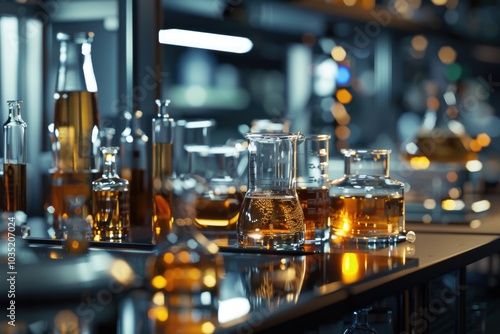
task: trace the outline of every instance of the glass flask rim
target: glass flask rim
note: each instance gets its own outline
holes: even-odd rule
[[[273,141],[284,140],[304,140],[307,138],[306,137],[303,133],[299,132],[282,132],[278,133],[270,132],[252,132],[244,134],[245,138],[251,140],[259,140],[261,139]]]
[[[313,133],[315,134],[305,134],[305,140],[323,141],[331,139],[331,135],[329,134]]]
[[[360,154],[382,155],[388,155],[391,153],[391,149],[354,149],[348,148],[350,149],[341,149],[340,152],[346,157],[352,156]]]
[[[184,149],[189,153],[200,153],[201,156],[216,155],[222,155],[226,157],[238,157],[240,153],[239,149],[233,146],[223,145],[213,145],[215,146],[207,145],[195,145],[185,144]]]

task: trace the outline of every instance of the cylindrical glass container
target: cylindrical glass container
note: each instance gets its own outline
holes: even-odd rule
[[[148,192],[147,162],[147,151],[148,137],[141,128],[140,121],[143,112],[137,109],[133,114],[129,112],[125,112],[124,116],[128,123],[121,135],[120,140],[120,163],[121,165],[120,176],[128,180],[130,185],[130,201],[135,204],[130,207],[130,218],[131,226],[143,226],[146,222],[149,206],[150,208],[150,199]]]
[[[9,116],[3,126],[4,136],[3,161],[3,174],[5,193],[5,211],[10,212],[21,211],[26,212],[27,201],[26,200],[26,166],[27,162],[26,139],[26,133],[27,125],[21,116],[21,109],[22,101],[17,100],[13,101],[8,101]]]
[[[116,155],[119,149],[118,147],[103,147],[102,150],[104,160],[102,177],[92,182],[93,223],[93,235],[94,241],[104,241],[119,242],[128,241],[130,223],[129,220],[129,184],[127,180],[120,177],[116,171]]]
[[[305,244],[320,244],[328,240],[330,232],[328,222],[329,200],[328,196],[329,154],[329,141],[331,137],[329,134],[307,134],[304,142],[297,146],[297,166],[296,189],[304,214],[306,229]]]
[[[304,135],[300,133],[247,133],[246,137],[249,141],[248,149],[249,161],[249,179],[248,188],[241,209],[237,225],[237,240],[240,247],[248,248],[290,250],[301,248],[304,244],[305,227],[304,216],[295,187],[296,150],[297,142],[304,140]]]
[[[240,189],[240,182],[237,176],[237,167],[239,160],[239,151],[236,147],[230,146],[191,146],[187,148],[189,159],[189,176],[204,181],[205,187],[204,191],[196,200],[196,208],[197,214],[195,224],[208,238],[212,235],[216,236],[217,232],[234,231],[243,199],[243,194]]]
[[[390,166],[390,150],[349,150],[341,150],[344,156],[345,172],[342,178],[332,181],[329,186],[330,212],[330,219],[332,238],[340,237],[366,243],[385,243],[396,242],[405,229],[404,183],[394,180],[389,176]]]
[[[157,244],[163,242],[170,231],[172,225],[173,217],[172,203],[173,197],[173,187],[172,183],[173,179],[173,152],[174,132],[175,126],[174,119],[170,117],[167,110],[171,100],[156,100],[158,107],[157,117],[152,120],[152,194],[153,198],[152,215],[152,243]]]

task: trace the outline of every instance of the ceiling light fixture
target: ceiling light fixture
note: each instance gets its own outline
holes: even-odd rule
[[[247,53],[252,49],[253,44],[249,38],[216,34],[177,29],[167,29],[159,31],[159,42],[165,44],[189,47],[206,49],[226,52],[239,53]]]

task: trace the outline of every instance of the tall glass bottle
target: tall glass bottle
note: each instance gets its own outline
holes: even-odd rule
[[[57,34],[57,39],[60,44],[59,61],[56,86],[54,97],[54,122],[52,144],[54,163],[51,172],[51,204],[53,208],[55,237],[62,238],[63,217],[67,216],[69,212],[67,196],[84,196],[85,200],[82,209],[82,219],[91,213],[91,184],[94,177],[92,173],[98,172],[100,163],[99,116],[97,97],[97,86],[93,69],[91,55],[91,44],[95,34],[91,32],[80,32],[71,35],[61,32]]]
[[[5,211],[10,212],[21,211],[26,212],[26,207],[27,203],[26,198],[26,165],[27,161],[26,140],[26,133],[27,125],[21,116],[21,109],[22,101],[16,100],[12,101],[8,101],[9,116],[3,127],[4,135],[4,148],[3,159],[4,177],[5,199]]]
[[[143,114],[141,110],[136,110],[133,114],[127,111],[124,115],[126,122],[126,126],[124,130],[121,134],[120,143],[120,158],[121,168],[120,175],[129,181],[130,187],[130,201],[135,204],[130,207],[130,220],[131,226],[144,226],[148,212],[149,204],[147,173],[147,147],[148,137],[141,128],[140,124],[140,120]]]
[[[116,157],[119,147],[103,147],[102,150],[104,160],[102,177],[92,182],[93,223],[93,231],[94,241],[104,241],[119,242],[128,241],[130,223],[129,218],[129,182],[118,175],[116,169]]]
[[[152,127],[153,131],[152,142],[152,191],[153,201],[152,224],[152,243],[157,244],[164,241],[171,228],[173,219],[172,206],[173,195],[172,190],[173,173],[172,154],[173,143],[175,124],[173,118],[170,118],[167,110],[171,100],[156,100],[158,108],[157,117],[152,120]]]

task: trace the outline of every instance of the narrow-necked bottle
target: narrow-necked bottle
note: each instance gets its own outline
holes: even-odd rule
[[[130,221],[129,220],[129,182],[118,175],[116,169],[116,157],[119,147],[103,147],[101,150],[103,154],[103,172],[102,177],[92,182],[93,223],[93,233],[94,241],[102,241],[119,242],[128,241]]]
[[[4,133],[4,145],[3,160],[4,176],[5,198],[5,211],[10,212],[21,211],[26,212],[27,207],[26,192],[26,167],[27,163],[26,136],[27,123],[22,119],[21,112],[22,101],[18,100],[8,101],[9,116],[3,127]]]
[[[141,110],[137,110],[133,113],[127,111],[124,114],[126,124],[125,129],[122,131],[120,141],[120,175],[129,181],[130,187],[130,201],[135,204],[130,208],[130,221],[132,226],[144,226],[148,213],[148,209],[150,206],[150,198],[148,194],[147,161],[147,151],[148,137],[141,128],[140,121],[143,114]]]
[[[152,243],[157,244],[164,241],[171,228],[173,219],[172,205],[173,195],[172,189],[173,173],[172,153],[175,124],[173,118],[170,117],[167,109],[171,100],[156,100],[158,107],[157,117],[152,120],[152,127],[153,131],[152,142],[152,193],[153,197],[152,228]]]

